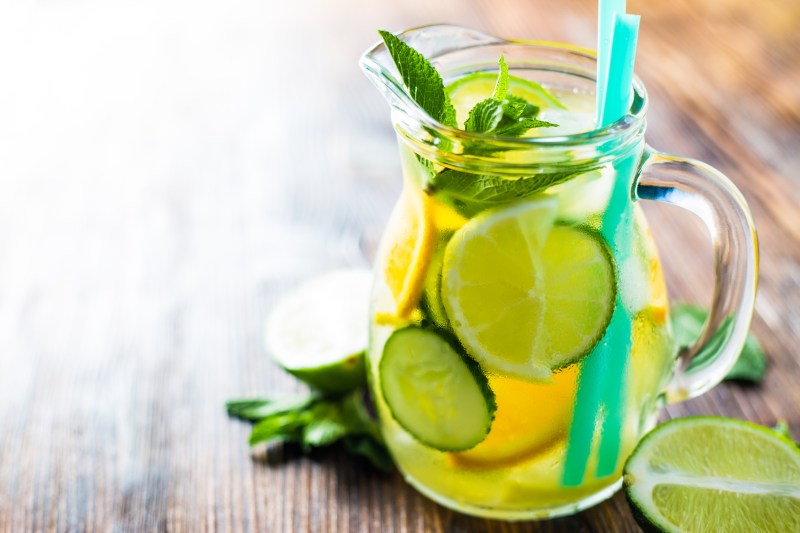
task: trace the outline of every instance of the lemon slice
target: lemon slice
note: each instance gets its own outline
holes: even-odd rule
[[[331,272],[305,282],[280,301],[268,318],[265,336],[267,349],[275,361],[284,369],[309,385],[327,392],[338,393],[348,392],[365,383],[364,353],[368,345],[369,296],[372,280],[372,271],[365,269],[352,269]]]
[[[492,96],[498,75],[492,72],[475,72],[456,80],[446,87],[451,102],[456,110],[456,116],[464,119],[459,121],[459,127],[463,129],[463,123],[469,115],[470,110],[479,102]],[[522,98],[531,104],[543,109],[566,109],[548,90],[535,82],[511,75],[509,79],[509,94]]]
[[[428,266],[434,251],[436,242],[435,213],[434,202],[427,195],[416,190],[412,187],[407,187],[403,190],[399,204],[392,216],[383,239],[390,247],[384,254],[384,277],[396,304],[395,315],[402,320],[410,316],[419,302],[423,287]]]
[[[456,233],[446,248],[442,276],[442,298],[451,326],[468,352],[488,371],[528,379],[549,380],[553,370],[577,361],[589,352],[603,335],[612,314],[616,293],[615,274],[610,252],[602,237],[590,229],[554,224],[557,207],[556,199],[546,198],[524,202],[484,213],[474,218]]]
[[[469,451],[451,454],[450,459],[456,467],[471,469],[490,469],[513,466],[547,451],[567,437],[577,385],[578,365],[572,365],[554,374],[552,383],[541,383],[494,375],[488,375],[489,385],[495,396],[497,409],[490,433],[481,443]]]
[[[734,419],[718,417],[688,417],[674,420],[658,427],[644,437],[626,463],[624,474],[626,495],[638,522],[648,531],[679,532],[800,532],[800,448],[784,436],[758,425]]]

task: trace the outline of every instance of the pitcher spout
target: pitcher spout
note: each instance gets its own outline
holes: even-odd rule
[[[399,37],[429,60],[438,70],[441,66],[437,59],[447,53],[490,44],[501,44],[504,40],[478,31],[453,25],[440,24],[417,27],[398,34]],[[404,85],[400,75],[384,43],[379,42],[364,54],[359,61],[359,65],[370,80],[378,89],[391,106],[412,116],[421,110],[411,97]]]

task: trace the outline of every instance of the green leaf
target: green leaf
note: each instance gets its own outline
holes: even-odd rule
[[[456,127],[455,111],[446,94],[442,78],[430,62],[423,56],[398,37],[387,31],[378,30],[391,56],[412,99],[433,118],[451,127]]]
[[[457,127],[457,119],[455,107],[452,104],[449,95],[445,94],[445,100],[444,113],[441,122],[446,125],[453,127]]]
[[[297,410],[301,410],[310,405],[317,400],[317,396],[313,395],[306,395],[308,396],[287,397],[275,399],[261,398],[231,400],[226,403],[226,408],[229,415],[243,420],[256,422],[272,415]]]
[[[394,463],[392,458],[384,444],[380,441],[368,435],[354,435],[345,438],[344,443],[347,450],[350,454],[362,456],[369,460],[375,467],[385,472],[391,471],[394,467]]]
[[[273,399],[259,398],[232,400],[226,403],[229,415],[256,422],[249,439],[250,445],[278,440],[299,443],[306,453],[317,447],[324,447],[343,441],[348,453],[364,456],[381,470],[393,469],[393,462],[383,443],[382,436],[377,421],[370,416],[365,406],[364,388],[342,397],[324,397],[313,393],[304,397],[289,397]]]
[[[498,77],[492,96],[494,100],[502,101],[506,99],[508,93],[509,79],[509,74],[508,67],[502,55],[501,54],[499,61],[499,72]]]
[[[538,107],[530,104],[521,98],[510,95],[508,99],[500,100],[489,98],[481,101],[473,107],[465,124],[465,130],[469,132],[491,134],[508,137],[517,137],[522,135],[532,128],[547,127],[556,127],[556,124],[536,119],[536,115],[540,111]]]
[[[488,98],[476,104],[470,112],[467,120],[464,125],[466,132],[483,133],[488,133],[492,132],[497,128],[504,116],[504,111],[503,102],[492,98]]]
[[[516,120],[522,118],[533,118],[537,116],[540,110],[537,106],[531,104],[522,98],[512,95],[508,95],[506,109],[505,113],[507,117]]]
[[[531,129],[545,127],[557,127],[557,124],[532,118],[520,118],[515,121],[507,120],[501,121],[501,123],[494,132],[499,136],[512,137],[519,137]]]
[[[513,179],[487,175],[481,175],[446,169],[438,174],[432,179],[427,188],[430,193],[437,195],[465,216],[470,217],[485,209],[530,196],[571,178],[575,173],[551,173]]]
[[[249,439],[250,446],[263,442],[268,442],[274,440],[282,440],[296,442],[302,442],[303,428],[311,420],[311,416],[308,411],[303,410],[299,411],[291,411],[283,413],[278,413],[263,419],[254,426]]]
[[[706,310],[696,305],[687,303],[678,303],[673,306],[670,313],[676,344],[681,349],[694,343],[699,337],[708,314]],[[729,380],[739,380],[760,383],[763,379],[766,370],[767,362],[764,352],[757,339],[752,334],[748,334],[744,347],[735,364],[725,378]],[[706,347],[690,362],[688,371],[700,368],[711,363],[717,349],[726,339],[730,332],[732,321],[727,321],[720,327],[720,331],[711,339]]]
[[[326,446],[332,444],[347,435],[351,430],[347,423],[343,418],[339,405],[335,402],[326,401],[315,406],[310,411],[311,415],[310,419],[303,431],[303,442],[304,446]]]
[[[334,419],[323,419],[313,420],[307,425],[303,433],[303,443],[307,446],[315,446],[320,447],[332,444],[349,434],[348,433],[348,427],[339,421]]]
[[[378,421],[368,413],[365,404],[365,396],[362,391],[356,391],[355,393],[344,398],[339,404],[342,412],[342,417],[348,424],[352,434],[364,434],[369,435],[382,443],[382,435],[379,426]]]

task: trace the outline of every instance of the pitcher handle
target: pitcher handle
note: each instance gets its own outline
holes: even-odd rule
[[[698,161],[655,152],[648,147],[635,190],[638,199],[652,200],[675,205],[694,213],[703,221],[710,234],[714,252],[715,278],[711,310],[698,340],[681,351],[677,359],[673,377],[666,391],[668,402],[677,402],[698,396],[718,384],[732,368],[744,345],[754,310],[757,282],[758,260],[757,237],[749,209],[741,193],[726,176],[710,166]],[[699,356],[704,363],[689,370],[689,363]]]

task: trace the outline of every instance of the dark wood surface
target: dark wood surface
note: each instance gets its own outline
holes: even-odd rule
[[[552,521],[509,524],[465,517],[433,504],[405,485],[399,475],[382,475],[336,451],[305,459],[290,449],[251,452],[246,445],[247,426],[227,418],[221,405],[227,397],[299,391],[301,387],[272,364],[262,345],[263,322],[276,301],[302,279],[336,267],[367,265],[400,186],[398,157],[385,103],[355,66],[360,53],[376,41],[375,28],[399,29],[446,20],[506,36],[564,41],[595,47],[595,2],[588,0],[412,0],[385,2],[359,0],[109,2],[66,0],[0,7],[0,531],[126,531],[245,532],[360,531],[404,532],[639,531],[620,495],[577,516]],[[763,386],[722,385],[703,397],[667,408],[665,418],[694,413],[723,414],[768,424],[784,418],[800,438],[800,4],[795,0],[672,0],[668,2],[630,1],[628,10],[642,15],[637,70],[650,90],[649,142],[659,149],[698,158],[720,168],[742,189],[751,207],[761,238],[761,277],[754,328],[771,358]],[[673,298],[708,302],[711,276],[709,244],[699,225],[675,209],[647,208],[660,246]]]

